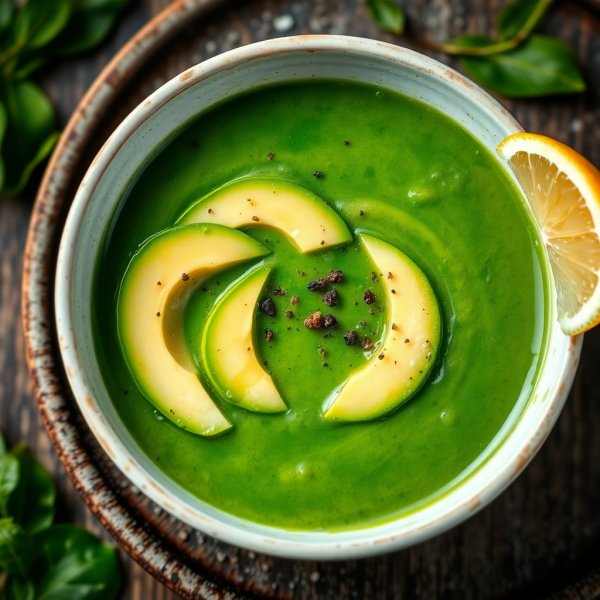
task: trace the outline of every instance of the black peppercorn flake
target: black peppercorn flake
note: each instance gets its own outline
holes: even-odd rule
[[[160,280],[159,282],[158,280],[157,285],[161,286],[159,285],[162,285]]]
[[[324,245],[325,243],[325,242],[323,239],[321,242],[322,247]]]
[[[320,278],[316,280],[308,283],[307,285],[307,289],[312,292],[321,290],[325,286],[327,282],[325,278]]]
[[[385,355],[383,353],[379,355],[378,354],[378,359],[381,360],[383,359]]]
[[[395,323],[391,323],[393,324],[391,326],[392,330],[397,330],[398,328]]]
[[[213,213],[213,210],[210,208],[208,208],[208,212],[209,214]]]
[[[372,282],[378,281],[377,280],[377,276],[375,272],[372,272],[370,277]]]
[[[285,316],[288,318],[293,318],[294,315],[292,311],[288,310],[289,311],[285,311]]]
[[[328,276],[327,277],[327,282],[330,283],[338,283],[342,281],[343,279],[343,274],[341,270],[335,270],[331,272],[330,272]]]
[[[359,214],[360,216],[364,216],[364,214],[365,214],[363,210],[360,210]]]
[[[373,344],[369,338],[366,337],[361,340],[361,344],[362,348],[366,350],[371,349],[373,348]]]
[[[268,329],[265,329],[265,339],[267,342],[271,342],[274,338],[274,333],[270,328],[266,328]],[[266,365],[266,360],[265,363]]]
[[[321,315],[322,314],[318,311],[308,316],[304,321],[304,325],[309,329],[316,329],[320,328],[322,323]]]
[[[181,279],[184,281],[188,281],[189,280],[189,276],[185,273],[182,273]]]
[[[339,295],[336,289],[332,289],[323,295],[322,300],[328,307],[333,307],[337,305],[339,300]]]
[[[323,173],[317,170],[315,170],[313,174],[314,177],[318,179],[322,178],[323,177]]]
[[[273,301],[270,297],[268,297],[261,303],[261,307],[264,312],[270,317],[274,317],[277,313],[276,307]]]
[[[352,346],[356,345],[358,336],[357,335],[356,331],[350,330],[344,334],[344,340],[346,345],[348,346]]]
[[[374,293],[370,290],[366,290],[363,295],[363,299],[366,304],[369,305],[375,303],[376,299],[376,297]]]
[[[343,144],[347,146],[350,145],[350,142],[346,140],[345,139],[343,143],[345,143]]]
[[[321,348],[320,347],[319,352],[321,355],[321,356],[325,356],[326,354],[326,350],[325,348]]]
[[[252,220],[255,222],[259,222],[260,220],[258,216],[252,216]]]
[[[393,274],[390,272],[388,272],[387,279],[393,279]]]
[[[268,160],[272,161],[274,159],[274,155],[273,153],[269,153],[267,156]]]
[[[333,328],[337,327],[339,323],[338,322],[337,318],[331,314],[327,314],[324,318],[323,323],[325,328]]]
[[[324,367],[328,367],[328,363],[327,362],[323,362],[322,365]]]
[[[294,295],[291,300],[291,304],[294,305],[298,304],[299,300],[298,296]]]
[[[297,271],[300,276],[304,276],[306,275],[305,272],[301,271]]]
[[[158,311],[156,314],[157,317],[160,317],[161,315],[160,311],[159,313]]]
[[[410,341],[407,337],[404,341],[404,343],[409,343]]]
[[[279,296],[285,296],[285,291],[279,286],[272,290],[274,295]]]
[[[374,311],[371,307],[369,310],[369,314],[372,316],[374,315]]]
[[[391,293],[393,294],[397,294],[396,293],[395,289],[391,289]]]

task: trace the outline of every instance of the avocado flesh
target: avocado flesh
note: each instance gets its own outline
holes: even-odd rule
[[[309,191],[292,183],[275,179],[261,178],[248,178],[235,181],[213,192],[192,206],[180,219],[178,224],[199,223],[217,223],[234,228],[258,225],[266,225],[283,231],[302,253],[309,252],[350,242],[352,238],[350,231],[339,215],[320,198]]]
[[[206,369],[206,374],[219,394],[224,400],[250,411],[266,413],[280,412],[288,410],[272,380],[256,357],[254,338],[255,316],[260,295],[270,271],[270,267],[260,266],[244,276],[225,291],[211,313],[204,328],[201,347],[202,359]]]
[[[117,321],[120,344],[131,372],[140,390],[161,413],[177,425],[193,433],[205,436],[215,435],[232,427],[203,387],[184,339],[183,317],[187,301],[202,280],[212,274],[241,262],[263,256],[270,252],[253,239],[238,231],[214,224],[180,226],[167,230],[150,239],[132,258],[121,284],[117,306]]]
[[[425,275],[413,261],[400,251],[382,240],[363,234],[359,238],[386,286],[389,317],[383,344],[373,352],[372,358],[362,369],[352,374],[345,383],[334,391],[325,402],[324,419],[334,421],[361,421],[374,419],[389,413],[413,396],[424,383],[435,361],[441,340],[441,317],[436,297]]]

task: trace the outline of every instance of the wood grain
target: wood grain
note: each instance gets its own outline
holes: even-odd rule
[[[411,598],[459,599],[512,598],[592,598],[600,596],[600,381],[596,365],[600,364],[600,331],[586,336],[581,365],[568,405],[545,446],[517,482],[498,499],[462,526],[412,549],[369,560],[330,564],[277,562],[247,553],[235,553],[223,544],[200,543],[196,535],[190,537],[190,552],[199,563],[214,566],[257,594],[299,598],[392,599]],[[103,122],[102,137],[106,137],[135,105],[169,78],[208,57],[237,45],[276,36],[271,19],[278,14],[293,14],[296,23],[290,34],[315,32],[351,34],[398,42],[396,37],[378,32],[371,24],[361,0],[281,1],[260,0],[230,4],[207,22],[193,23],[150,62],[148,69],[130,82],[114,112]],[[39,418],[31,392],[25,361],[19,313],[22,254],[32,200],[27,197],[0,201],[0,424],[10,443],[25,441],[54,475],[60,491],[60,519],[70,518],[108,538],[79,498],[57,460]],[[581,96],[505,103],[528,130],[545,133],[571,145],[600,167],[600,21],[579,5],[565,3],[552,10],[543,30],[564,40],[576,49],[585,70],[590,90]],[[131,5],[111,39],[96,52],[56,64],[44,76],[43,83],[56,105],[63,124],[104,64],[141,25],[168,4],[168,0],[139,0]],[[465,32],[493,33],[494,18],[505,2],[500,0],[416,0],[405,3],[414,33],[442,41]],[[175,598],[122,552],[126,586],[122,598],[136,600]],[[454,62],[434,53],[434,57],[456,66]],[[104,140],[99,137],[92,145],[97,148]],[[154,518],[168,520],[165,514]]]

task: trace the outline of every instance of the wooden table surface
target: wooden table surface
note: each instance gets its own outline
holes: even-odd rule
[[[413,578],[409,586],[390,580],[389,593],[375,595],[365,591],[364,596],[383,598],[478,598],[475,590],[495,586],[487,597],[505,597],[511,588],[520,588],[519,597],[527,598],[559,590],[590,572],[600,572],[600,382],[597,365],[600,358],[600,330],[586,336],[581,365],[571,397],[546,445],[514,486],[462,528],[459,536],[442,536],[426,543],[427,552],[405,553],[407,562],[403,579]],[[20,313],[22,255],[35,188],[16,199],[0,199],[0,426],[10,444],[25,442],[53,474],[59,489],[59,518],[79,523],[106,539],[110,539],[80,499],[58,461],[37,412],[26,367]],[[580,96],[513,102],[502,100],[528,130],[543,132],[571,145],[600,167],[600,11],[596,0],[582,4],[560,3],[543,28],[567,41],[579,54],[591,90]],[[277,1],[257,0],[239,7],[232,2],[219,18],[221,26],[209,25],[194,49],[187,43],[166,58],[171,76],[217,52],[244,43],[274,36],[272,18],[283,13],[295,15],[297,26],[294,32],[346,33],[396,41],[393,37],[377,32],[368,21],[361,0]],[[42,81],[57,107],[60,123],[64,124],[100,70],[131,35],[168,4],[170,0],[134,0],[110,39],[98,49],[82,57],[62,61],[45,72]],[[403,2],[416,29],[441,41],[467,31],[493,32],[493,20],[504,0],[417,0]],[[122,551],[122,561],[126,582],[122,597],[131,600],[171,599],[177,597],[148,575]],[[418,560],[429,552],[445,557],[435,568]],[[473,555],[480,556],[481,570],[472,571]],[[591,590],[586,595],[557,597],[598,598]],[[157,88],[166,80],[158,77],[150,87]],[[443,56],[433,56],[457,66]],[[530,596],[525,586],[533,582]],[[471,570],[466,573],[467,553]],[[364,578],[370,577],[366,563]]]

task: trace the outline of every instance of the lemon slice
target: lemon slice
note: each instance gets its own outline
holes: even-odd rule
[[[556,287],[558,316],[561,328],[566,335],[575,335],[586,331],[600,323],[600,171],[578,153],[566,145],[544,136],[526,133],[518,133],[508,137],[496,148],[499,155],[507,161],[526,194],[547,249]]]

